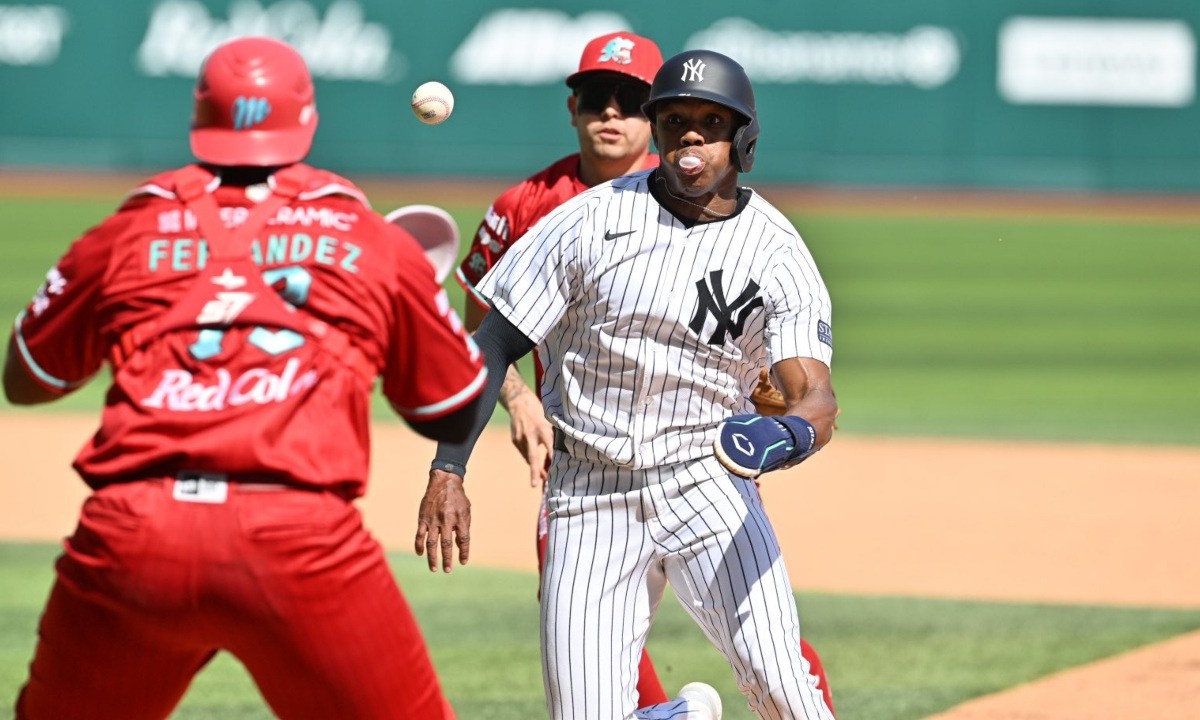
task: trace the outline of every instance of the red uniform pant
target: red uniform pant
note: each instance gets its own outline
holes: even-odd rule
[[[394,579],[380,545],[363,527],[356,507],[331,493],[230,483],[224,502],[190,502],[173,497],[174,480],[151,480],[111,486],[96,492],[85,502],[77,528],[57,562],[57,577],[39,627],[39,640],[28,681],[18,698],[17,717],[35,720],[166,718],[182,697],[193,677],[220,649],[230,652],[244,664],[273,711],[281,718],[410,718],[417,720],[452,718],[416,622]]]

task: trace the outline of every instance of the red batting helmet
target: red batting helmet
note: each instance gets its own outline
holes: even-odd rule
[[[302,56],[287,43],[268,37],[247,37],[228,41],[212,51],[203,64],[195,89],[195,106],[190,137],[192,152],[201,161],[228,166],[267,166],[284,165],[300,161],[308,154],[318,121],[312,79]]]

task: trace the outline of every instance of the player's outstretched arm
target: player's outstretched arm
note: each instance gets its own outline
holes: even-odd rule
[[[548,472],[547,468],[553,445],[553,430],[546,418],[540,398],[527,384],[515,365],[507,367],[505,379],[500,391],[499,402],[510,414],[510,430],[512,443],[528,464],[530,475],[530,487],[538,487],[547,480]],[[476,331],[488,310],[467,294],[464,310],[464,325],[471,331]]]
[[[839,410],[832,384],[829,366],[818,360],[810,358],[789,358],[776,363],[772,368],[772,373],[778,381],[787,405],[787,414],[802,417],[814,426],[816,433],[816,448],[822,447],[832,439],[834,426]]]
[[[794,358],[778,362],[773,369],[788,408],[784,415],[771,417],[756,413],[741,414],[730,417],[720,425],[718,438],[714,444],[714,454],[729,471],[742,477],[755,478],[764,473],[792,466],[801,462],[825,445],[830,440],[838,410],[830,379],[828,366],[814,359]]]
[[[463,443],[440,442],[430,470],[427,488],[420,504],[414,548],[418,555],[426,554],[430,570],[436,572],[439,562],[444,572],[451,571],[453,546],[458,545],[460,562],[465,562],[469,556],[470,509],[463,486],[467,462],[474,446],[495,409],[505,368],[532,350],[535,344],[498,312],[490,312],[474,335],[488,370],[488,377],[469,437]]]
[[[428,420],[419,420],[403,416],[404,421],[416,432],[426,438],[436,441],[460,442],[468,438],[473,427],[481,400],[481,395],[461,408],[436,419]]]

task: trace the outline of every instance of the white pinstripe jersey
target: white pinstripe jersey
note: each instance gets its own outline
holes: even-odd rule
[[[648,189],[652,171],[643,171],[594,187],[553,210],[517,241],[481,282],[478,289],[502,315],[536,343],[546,370],[541,391],[548,417],[564,434],[568,452],[578,458],[640,469],[708,456],[719,423],[731,414],[753,410],[747,398],[760,367],[793,357],[809,357],[830,364],[832,354],[830,297],[811,255],[791,223],[776,209],[753,191],[746,206],[730,219],[688,226],[658,204]]]

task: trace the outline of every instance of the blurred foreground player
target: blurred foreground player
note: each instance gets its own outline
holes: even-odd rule
[[[282,718],[452,718],[418,627],[377,542],[365,529],[353,501],[364,493],[368,473],[370,392],[377,377],[391,405],[419,434],[442,442],[464,437],[487,373],[414,238],[374,212],[352,182],[304,164],[317,123],[313,84],[301,55],[281,41],[243,37],[221,45],[205,60],[196,88],[191,146],[200,163],[164,173],[133,190],[118,210],[71,245],[15,324],[2,376],[6,396],[17,405],[53,401],[86,383],[108,361],[114,371],[98,431],[73,463],[92,491],[59,560],[29,677],[17,701],[16,716],[30,719],[167,718],[196,673],[221,649],[242,661],[275,714]]]

